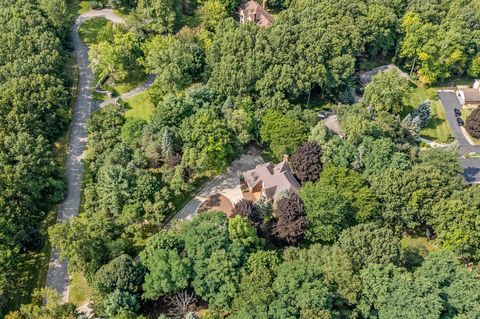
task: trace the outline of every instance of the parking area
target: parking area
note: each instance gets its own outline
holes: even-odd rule
[[[438,95],[445,110],[445,114],[450,127],[452,131],[452,134],[458,143],[459,148],[458,150],[461,156],[472,152],[476,152],[480,153],[480,145],[471,145],[465,137],[460,127],[457,122],[457,117],[455,114],[454,109],[461,109],[461,105],[454,91],[439,91]],[[474,184],[475,183],[480,183],[480,159],[476,158],[469,158],[467,159],[461,158],[460,163],[464,171],[464,176],[468,183]]]

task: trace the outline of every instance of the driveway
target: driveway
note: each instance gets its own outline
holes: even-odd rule
[[[86,123],[94,107],[92,100],[92,91],[94,77],[89,67],[88,54],[88,48],[81,40],[78,33],[78,29],[82,22],[89,19],[97,17],[104,17],[115,23],[126,23],[123,19],[117,16],[110,10],[98,10],[94,11],[90,11],[77,17],[71,33],[72,42],[74,47],[75,58],[78,65],[79,75],[78,92],[71,127],[71,133],[65,173],[67,182],[67,198],[58,206],[57,223],[63,222],[77,215],[80,204],[80,197],[82,185],[83,171],[83,158],[86,147],[87,136]],[[67,261],[60,258],[60,251],[54,247],[51,252],[48,272],[46,282],[46,286],[55,290],[61,295],[63,303],[68,301],[69,285],[69,276],[68,272]]]
[[[447,120],[451,128],[452,134],[457,141],[458,145],[458,151],[461,156],[472,152],[480,152],[480,145],[471,145],[456,122],[456,117],[454,113],[454,108],[461,109],[461,105],[455,93],[450,91],[437,92],[441,102],[444,107]],[[476,158],[471,158],[467,159],[461,158],[460,163],[464,171],[464,176],[468,183],[480,183],[480,159]]]
[[[255,168],[256,165],[264,162],[259,155],[246,154],[241,156],[241,158],[233,162],[232,164],[224,174],[218,176],[206,183],[193,199],[186,204],[166,225],[167,229],[174,220],[189,220],[196,215],[201,204],[211,196],[217,194],[223,195],[230,200],[233,205],[244,197],[243,196],[240,186],[240,176],[242,172]]]

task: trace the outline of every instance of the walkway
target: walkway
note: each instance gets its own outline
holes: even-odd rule
[[[117,16],[110,10],[98,10],[96,11],[90,11],[77,17],[71,33],[75,56],[79,71],[78,93],[71,126],[71,133],[66,166],[67,191],[67,198],[58,206],[57,223],[63,222],[77,215],[80,204],[80,198],[83,174],[83,158],[86,147],[87,132],[86,131],[86,122],[93,110],[92,95],[92,90],[94,77],[89,67],[88,54],[88,48],[81,40],[78,33],[78,29],[82,22],[89,19],[97,17],[104,17],[115,23],[126,23],[123,19]],[[60,293],[64,302],[68,302],[69,284],[69,278],[67,266],[67,262],[60,259],[60,254],[59,250],[54,248],[51,253],[46,282],[47,287],[52,288]]]
[[[213,195],[218,194],[222,195],[229,199],[233,205],[243,198],[242,192],[240,186],[240,176],[242,172],[252,169],[258,164],[263,163],[263,161],[261,157],[257,155],[245,154],[239,159],[233,162],[227,172],[222,175],[218,176],[206,183],[193,199],[189,202],[167,223],[166,228],[170,227],[171,221],[180,220],[189,220],[196,215],[199,208],[203,202]]]
[[[156,75],[152,74],[150,75],[149,75],[146,81],[139,86],[135,88],[130,91],[120,95],[119,97],[112,98],[107,100],[100,103],[99,107],[102,108],[106,107],[108,105],[115,103],[119,98],[123,100],[126,100],[135,96],[141,93],[147,89],[152,86],[156,78]]]

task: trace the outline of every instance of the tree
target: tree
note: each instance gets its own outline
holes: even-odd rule
[[[143,133],[143,129],[147,123],[144,119],[132,118],[128,119],[121,129],[121,138],[123,142],[133,148],[137,146],[140,142],[142,138]]]
[[[282,158],[284,154],[292,154],[299,145],[307,139],[306,130],[304,124],[300,121],[287,116],[278,111],[271,110],[267,110],[262,118],[262,124],[260,134],[262,142],[269,144],[270,148],[277,159]]]
[[[443,307],[439,289],[429,281],[421,278],[416,278],[411,274],[391,264],[385,266],[373,264],[361,271],[361,275],[364,295],[360,303],[359,307],[365,317],[376,315],[380,318],[423,318],[432,319],[441,317]]]
[[[344,195],[340,193],[333,185],[325,185],[320,183],[314,184],[308,183],[300,190],[300,195],[305,205],[306,218],[308,222],[308,228],[306,231],[306,238],[313,242],[324,242],[326,243],[335,241],[339,235],[342,229],[347,228],[353,219],[353,210],[350,203],[346,200]]]
[[[292,157],[292,168],[295,175],[301,182],[303,184],[309,181],[314,182],[319,178],[320,172],[322,168],[321,157],[321,148],[317,143],[312,141],[313,142],[308,142],[297,148],[296,152]]]
[[[53,246],[60,249],[62,257],[68,259],[70,271],[79,271],[84,272],[87,276],[91,276],[105,263],[109,260],[111,251],[108,245],[111,243],[110,230],[106,224],[105,220],[98,220],[93,223],[87,224],[81,221],[77,218],[72,218],[63,223],[57,224],[49,228],[49,239]]]
[[[415,119],[418,115],[420,122],[420,126],[421,128],[425,128],[427,126],[431,116],[430,104],[430,100],[428,98],[426,101],[419,105],[417,109],[415,109],[412,115]]]
[[[274,297],[272,285],[280,260],[277,252],[273,251],[258,251],[250,255],[245,266],[242,270],[241,280],[239,284],[239,292],[234,301],[233,305],[234,313],[232,314],[234,319],[254,317],[268,317],[268,307]]]
[[[403,108],[404,104],[403,100],[408,92],[409,88],[408,80],[407,80],[399,75],[397,70],[391,70],[389,71],[381,72],[374,76],[373,81],[366,86],[363,101],[365,105],[373,107],[374,110],[378,112],[385,111],[396,114],[400,113]]]
[[[167,36],[161,36],[159,35],[152,38],[143,45],[143,49],[145,57],[143,60],[143,64],[148,73],[157,74],[153,89],[155,94],[160,96],[169,93],[175,93],[184,89],[194,81],[201,78],[204,66],[204,53],[198,42],[194,39],[182,40],[171,35]]]
[[[250,200],[244,199],[239,200],[241,201],[236,202],[232,210],[232,214],[235,216],[239,215],[240,216],[247,219],[253,226],[258,228],[262,222],[262,217],[261,219],[260,213],[254,203]]]
[[[329,318],[331,308],[334,296],[323,279],[323,270],[320,263],[311,263],[307,252],[291,249],[287,249],[284,254],[284,261],[279,265],[276,277],[272,285],[275,295],[269,307],[269,317],[278,318],[300,318],[304,316],[312,318]]]
[[[220,21],[228,17],[228,14],[225,7],[220,0],[207,0],[203,5],[198,11],[198,13],[202,26],[209,31],[214,32],[218,25],[219,25]]]
[[[403,129],[412,137],[415,139],[417,139],[420,133],[421,125],[421,120],[419,116],[412,117],[410,113],[403,119],[401,124]]]
[[[144,292],[143,297],[150,299],[155,300],[162,296],[173,294],[183,289],[188,287],[192,275],[191,263],[189,259],[185,257],[183,253],[184,245],[182,241],[171,234],[166,232],[161,232],[149,240],[145,249],[140,255],[141,259],[147,270],[145,277],[145,282],[143,286]]]
[[[258,237],[256,228],[254,228],[246,218],[237,215],[228,221],[228,227],[229,237],[232,242],[240,242],[242,246],[251,251],[255,251],[264,245],[264,240]]]
[[[225,121],[218,116],[213,109],[205,109],[199,111],[194,115],[183,122],[180,129],[180,135],[184,143],[184,153],[183,157],[186,163],[197,170],[208,171],[218,173],[227,167],[228,161],[230,157],[233,153],[233,149],[231,143],[231,133],[226,125]]]
[[[276,203],[275,215],[276,219],[273,231],[276,237],[289,244],[298,244],[303,238],[306,228],[308,224],[303,203],[300,197],[296,194],[288,194],[290,196],[279,199]]]
[[[34,290],[32,297],[32,303],[22,305],[18,311],[12,312],[5,317],[5,319],[28,319],[32,318],[43,319],[55,318],[62,319],[73,319],[77,318],[79,314],[77,313],[75,305],[68,303],[62,303],[61,296],[56,291],[45,288],[46,289]]]
[[[96,272],[95,276],[94,285],[99,292],[106,294],[112,293],[118,289],[122,291],[133,293],[138,293],[143,282],[144,271],[143,271],[142,267],[129,256],[124,254],[114,259],[107,264],[103,266]]]
[[[137,11],[140,16],[143,20],[147,29],[159,33],[171,33],[178,22],[179,14],[179,1],[173,0],[138,0]]]
[[[476,108],[472,112],[467,118],[465,127],[467,131],[472,137],[476,138],[480,138],[480,109]]]
[[[480,53],[478,53],[473,59],[470,65],[468,70],[468,74],[472,77],[479,77],[480,75]]]
[[[316,186],[320,189],[323,187],[335,187],[337,193],[343,196],[354,212],[356,221],[364,221],[375,219],[380,207],[378,200],[375,195],[374,189],[370,188],[366,179],[360,174],[350,169],[332,166],[327,166],[321,174],[321,177]]]
[[[50,75],[45,75],[33,74],[26,77],[20,77],[12,78],[0,84],[0,115],[2,118],[2,128],[10,132],[31,132],[32,136],[43,136],[50,140],[57,137],[66,127],[67,124],[68,112],[66,108],[70,97],[60,78]]]
[[[252,241],[244,240],[246,238],[243,233],[241,237],[230,237],[227,218],[224,212],[205,212],[198,215],[179,229],[179,236],[185,241],[185,251],[193,266],[193,270],[195,275],[192,281],[192,285],[196,294],[208,302],[210,306],[222,309],[229,309],[237,292],[238,287],[240,267],[248,257],[248,253],[251,246]],[[251,236],[255,236],[251,232],[252,228],[246,222],[242,225],[250,228]]]
[[[139,40],[135,33],[123,30],[121,26],[115,26],[113,29],[113,37],[95,44],[91,45],[89,52],[90,66],[99,79],[107,75],[116,81],[122,81],[128,78],[134,77],[141,73],[137,60],[138,60],[141,54],[141,49]]]
[[[446,317],[469,317],[473,316],[480,311],[480,307],[478,303],[480,296],[479,290],[480,284],[474,273],[465,268],[450,251],[438,250],[427,255],[422,265],[415,271],[415,275],[426,279],[432,282],[441,291],[440,296],[442,297],[444,313]]]
[[[51,21],[52,25],[56,27],[60,32],[63,28],[67,28],[68,20],[67,18],[68,14],[67,6],[65,0],[39,0],[39,5],[43,12],[44,11],[49,20]]]
[[[470,188],[456,192],[450,197],[444,198],[434,205],[432,214],[433,218],[432,222],[434,229],[444,248],[453,251],[466,259],[477,260],[480,258],[479,234],[476,229],[478,222],[478,217],[476,213],[480,207],[480,201],[479,197],[480,191],[480,187],[474,186]]]
[[[384,208],[381,210],[382,220],[394,227],[399,227],[405,229],[415,229],[420,226],[432,225],[432,207],[441,200],[447,198],[454,192],[463,188],[464,182],[458,172],[458,168],[447,170],[449,166],[458,167],[458,158],[451,157],[453,165],[448,164],[449,152],[441,150],[439,154],[444,153],[444,163],[440,165],[435,165],[436,161],[435,162],[428,157],[424,159],[424,162],[413,166],[411,170],[405,171],[401,171],[397,169],[388,169],[377,175],[371,178],[371,182],[372,188],[376,190],[377,197]]]
[[[103,305],[105,309],[105,313],[108,317],[113,318],[118,318],[119,313],[126,311],[136,313],[140,308],[140,303],[139,296],[128,291],[124,291],[120,289],[116,289],[107,295]]]
[[[355,270],[359,270],[366,267],[370,264],[379,264],[386,265],[390,263],[397,264],[401,263],[401,250],[400,239],[394,234],[392,230],[384,227],[379,227],[373,224],[361,224],[344,230],[341,234],[338,241],[338,245],[351,259]]]

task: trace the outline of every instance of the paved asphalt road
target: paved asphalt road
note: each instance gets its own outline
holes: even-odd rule
[[[123,19],[117,16],[110,10],[100,10],[96,11],[90,11],[78,17],[75,22],[71,34],[75,54],[75,58],[78,65],[79,73],[79,84],[77,98],[71,125],[71,134],[66,166],[67,191],[67,198],[59,205],[57,217],[57,223],[60,223],[78,214],[83,173],[83,163],[82,159],[86,148],[86,140],[87,136],[86,127],[86,122],[92,111],[93,106],[92,99],[92,89],[94,77],[89,67],[88,54],[88,47],[80,40],[78,29],[82,22],[88,19],[101,16],[110,20],[115,23],[126,23]],[[68,302],[69,282],[69,277],[67,269],[67,262],[60,259],[59,249],[52,249],[46,282],[46,286],[54,289],[60,293],[64,302]]]
[[[456,122],[456,117],[454,113],[454,108],[461,109],[461,105],[455,93],[446,91],[437,93],[444,107],[448,122],[451,128],[452,134],[457,141],[459,148],[458,150],[461,155],[467,154],[471,152],[480,152],[480,146],[476,145],[471,145],[465,137],[461,129]],[[464,170],[464,175],[468,183],[480,183],[480,159],[476,158],[463,159],[459,160],[461,165]]]

